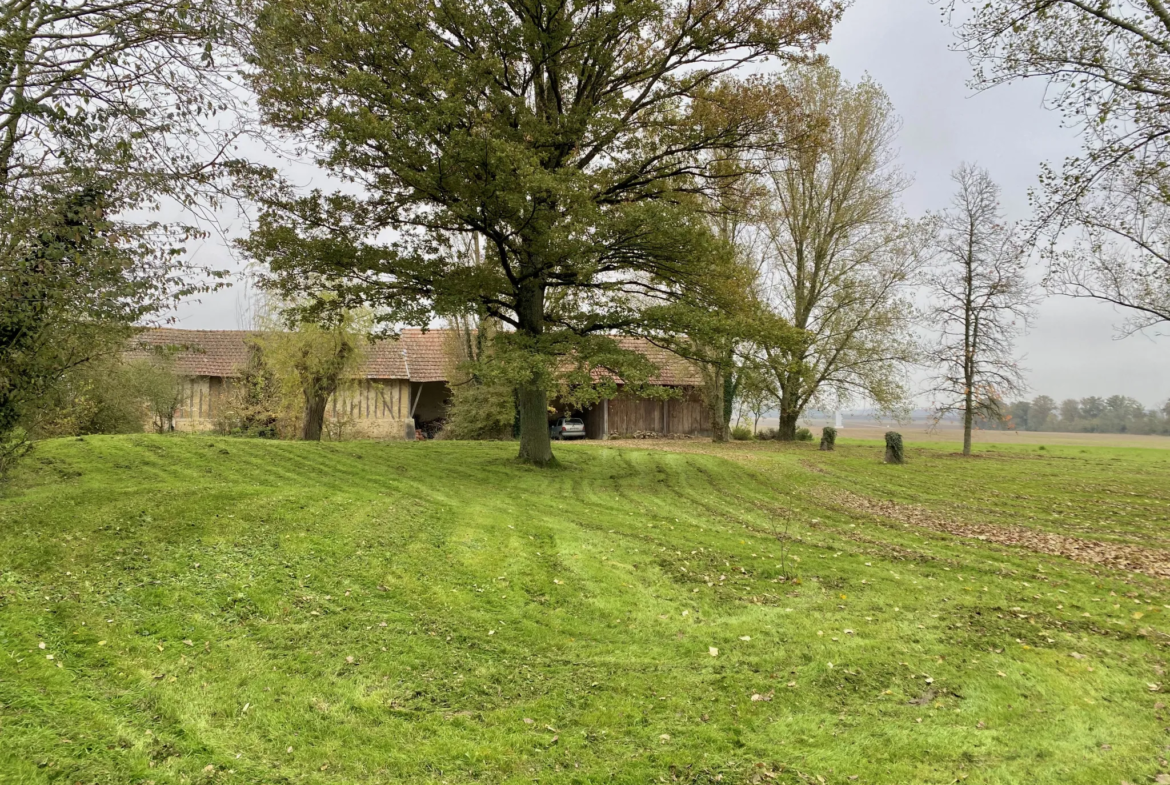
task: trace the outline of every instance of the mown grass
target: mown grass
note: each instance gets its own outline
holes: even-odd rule
[[[971,461],[916,448],[907,467],[882,466],[874,445],[848,445],[829,455],[802,446],[669,452],[598,445],[558,445],[562,469],[542,472],[515,465],[512,445],[440,443],[299,444],[189,437],[135,436],[45,442],[0,502],[0,783],[243,783],[714,783],[1146,783],[1167,772],[1164,696],[1167,597],[1163,582],[879,519],[825,502],[836,489],[982,520],[1161,547],[1167,508],[1166,453],[1135,450],[997,450]]]

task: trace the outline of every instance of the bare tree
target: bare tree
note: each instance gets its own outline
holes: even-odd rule
[[[831,67],[818,66],[791,70],[787,82],[798,103],[819,128],[790,154],[772,160],[768,180],[768,206],[760,225],[765,238],[763,254],[768,298],[774,311],[803,332],[800,342],[763,350],[779,402],[779,439],[794,440],[798,417],[811,402],[826,397],[835,405],[855,397],[869,399],[886,411],[900,408],[907,399],[904,368],[917,357],[910,324],[914,312],[906,292],[921,262],[924,231],[902,214],[898,198],[910,182],[895,165],[894,141],[899,125],[886,94],[869,79],[850,86]]]
[[[1004,222],[999,203],[999,189],[985,170],[965,164],[951,176],[958,187],[951,209],[940,215],[937,248],[938,265],[929,280],[935,301],[929,323],[940,332],[929,358],[938,371],[930,391],[940,397],[935,405],[937,419],[954,412],[962,413],[964,432],[963,455],[970,455],[972,426],[976,417],[1001,418],[1002,401],[1024,390],[1023,379],[1013,353],[1013,339],[1029,320],[1036,299],[1025,275],[1025,254],[1014,227]]]
[[[1046,167],[1041,177],[1034,231],[1049,241],[1043,246],[1048,265],[1047,285],[1050,291],[1108,302],[1132,311],[1123,332],[1170,322],[1170,262],[1167,211],[1170,207],[1170,183],[1163,172],[1170,158],[1170,7],[1160,0],[938,0],[949,11],[970,3],[973,7],[959,27],[960,46],[967,51],[976,67],[975,86],[987,87],[1032,77],[1049,83],[1048,101],[1083,138],[1084,153],[1066,160],[1062,168]]]
[[[1068,296],[1107,302],[1125,308],[1129,315],[1120,330],[1125,336],[1146,328],[1170,325],[1170,180],[1159,166],[1125,166],[1100,176],[1093,190],[1067,205],[1061,215],[1062,224],[1078,229],[1070,243],[1059,244],[1054,240],[1042,249],[1049,266],[1045,282],[1051,290]]]

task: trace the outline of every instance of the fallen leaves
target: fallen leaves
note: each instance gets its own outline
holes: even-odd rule
[[[708,652],[711,657],[717,657],[719,653],[719,649],[715,647],[709,647]]]
[[[1064,557],[1076,561],[1163,578],[1170,578],[1170,562],[1167,558],[1166,551],[1134,545],[1086,539],[1016,526],[978,523],[952,519],[918,506],[880,499],[873,499],[836,488],[823,488],[818,492],[822,499],[834,506],[898,521],[904,523],[950,534],[1008,546],[1022,547],[1040,553]]]

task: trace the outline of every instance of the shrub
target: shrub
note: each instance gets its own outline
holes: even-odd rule
[[[732,439],[739,441],[746,441],[754,439],[751,429],[746,426],[741,425],[733,428],[731,434]]]
[[[470,440],[499,440],[510,438],[516,414],[514,393],[510,387],[499,383],[482,383],[469,382],[452,387],[450,400],[446,414],[447,420],[442,432],[444,438]]]
[[[810,429],[803,427],[797,429],[795,433],[795,440],[801,442],[809,442],[813,441],[813,435]]]
[[[837,436],[836,428],[831,426],[823,427],[819,450],[824,451],[833,451],[835,447],[835,440]]]
[[[756,434],[756,439],[766,441],[775,440],[778,432],[776,428],[765,428],[759,430]]]
[[[23,424],[30,437],[41,438],[120,433],[142,433],[147,414],[135,364],[124,364],[118,356],[98,358],[66,372],[49,393],[41,399],[37,408]]]

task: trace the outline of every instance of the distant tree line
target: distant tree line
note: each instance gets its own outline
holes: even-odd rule
[[[1140,402],[1130,397],[1115,395],[1105,398],[1094,396],[1078,399],[1066,399],[1058,404],[1051,396],[1041,395],[1030,401],[1023,400],[1000,404],[1000,417],[986,416],[980,419],[977,427],[993,430],[1046,431],[1054,432],[1156,434],[1170,435],[1170,400],[1157,409],[1148,409]]]

